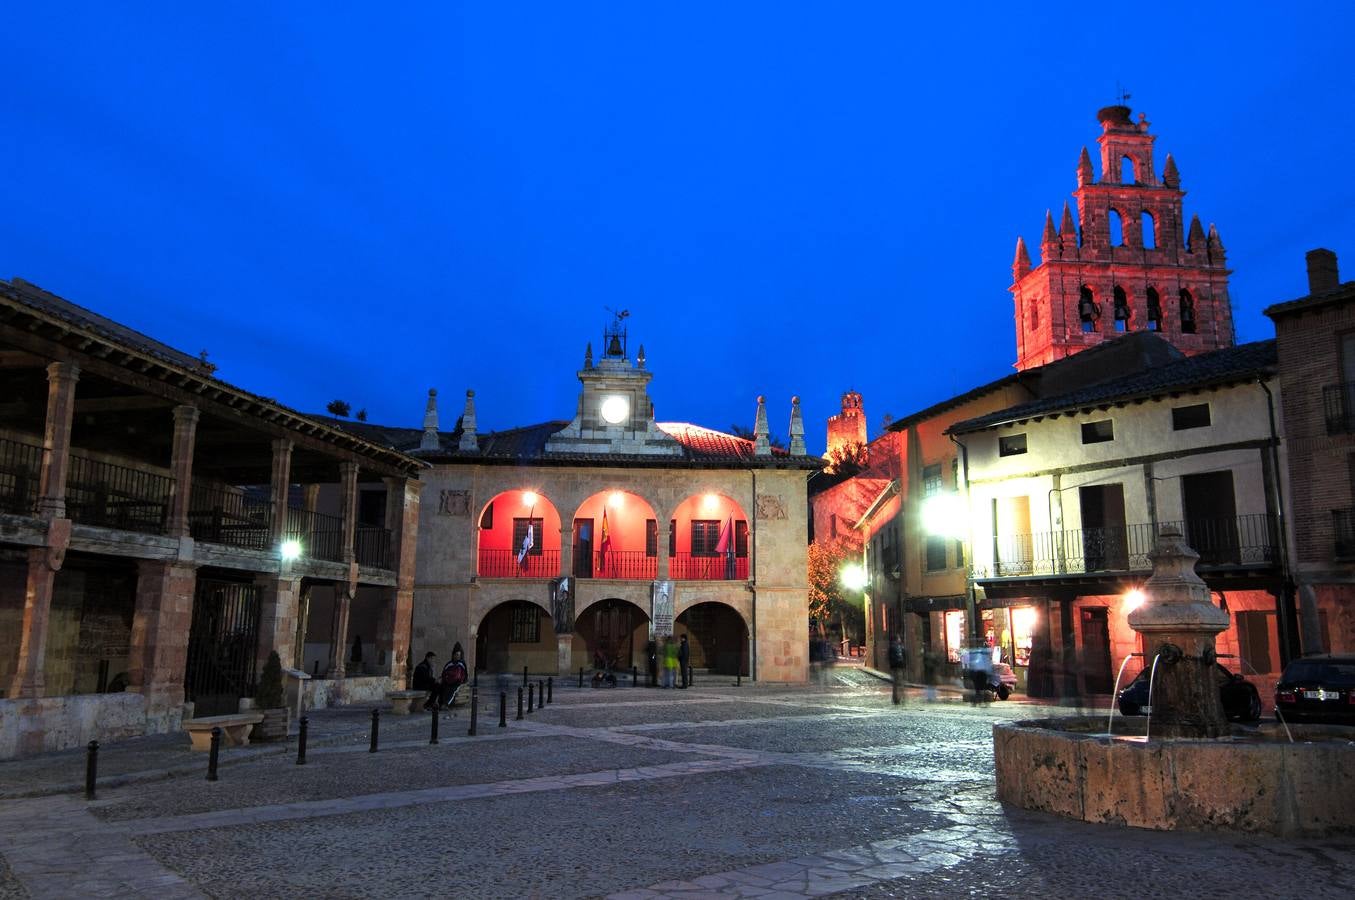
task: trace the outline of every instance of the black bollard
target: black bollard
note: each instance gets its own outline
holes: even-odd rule
[[[694,668],[689,665],[686,672],[686,683],[688,687],[694,686]]]
[[[431,717],[431,725],[430,744],[435,745],[439,743],[439,735],[438,737],[440,714],[439,709],[435,706],[430,707]]]
[[[471,693],[470,726],[467,732],[469,736],[476,736],[477,732],[478,706],[478,688],[472,686]]]
[[[523,720],[523,690],[520,686],[517,690],[517,713],[516,720]]]
[[[900,704],[900,688],[899,669],[893,670],[892,687],[892,702],[895,706]]]
[[[578,687],[581,688],[583,687],[584,677],[584,668],[580,666],[579,672],[578,683]]]
[[[538,679],[537,686],[537,693],[538,709],[544,710],[546,703],[546,686],[543,680]]]
[[[373,708],[371,714],[371,724],[370,745],[369,752],[374,753],[378,751],[379,729],[379,724],[380,712],[378,708]]]
[[[634,666],[632,668],[632,687],[639,687],[638,678],[638,667]]]
[[[99,744],[97,740],[91,740],[87,746],[86,770],[85,779],[85,797],[89,800],[95,799],[95,787],[97,776],[97,763]]]
[[[736,672],[736,687],[741,687],[741,669]]]
[[[222,732],[220,726],[214,726],[211,731],[207,780],[212,781],[217,781],[219,777],[217,773]]]
[[[506,692],[500,692],[499,728],[503,728],[507,726],[506,713]]]
[[[553,677],[547,678],[547,703],[553,703]]]
[[[524,688],[528,683],[528,667],[524,665],[523,672],[523,682]]]
[[[306,764],[306,757],[308,733],[308,717],[302,716],[299,720],[298,747],[296,765],[302,765]]]
[[[535,684],[528,684],[527,689],[527,713],[530,714],[533,712],[534,706]]]

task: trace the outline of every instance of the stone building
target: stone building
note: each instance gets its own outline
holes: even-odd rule
[[[595,361],[590,344],[577,376],[582,386],[572,418],[486,434],[477,431],[474,393],[468,391],[462,416],[452,431],[440,430],[435,392],[431,392],[423,431],[365,426],[364,434],[405,448],[431,464],[424,480],[412,640],[416,655],[430,649],[445,660],[458,642],[478,672],[567,673],[600,665],[645,671],[650,637],[688,634],[694,669],[777,682],[803,682],[807,671],[806,480],[824,461],[805,452],[798,401],[792,400],[789,449],[771,447],[763,398],[759,398],[752,441],[689,423],[657,422],[647,389],[652,376],[641,345],[632,362],[620,319],[604,334],[603,352]]]
[[[1355,652],[1355,365],[1355,282],[1340,283],[1336,254],[1320,248],[1307,255],[1309,295],[1273,306],[1264,311],[1275,322],[1284,406],[1283,428],[1287,442],[1293,512],[1290,522],[1294,546],[1294,568],[1300,591],[1303,629],[1302,644],[1305,652]]]
[[[1023,370],[1060,359],[1119,334],[1142,330],[1160,333],[1187,356],[1233,345],[1234,338],[1225,251],[1216,228],[1211,224],[1207,236],[1197,216],[1192,216],[1188,231],[1184,226],[1180,176],[1174,159],[1168,153],[1160,177],[1154,164],[1153,137],[1143,114],[1133,123],[1130,108],[1116,105],[1099,110],[1101,178],[1096,179],[1088,150],[1084,147],[1077,167],[1076,218],[1066,202],[1057,230],[1048,211],[1040,247],[1041,263],[1033,269],[1024,240],[1019,237],[1012,271],[1017,343],[1016,369]]]
[[[0,623],[0,758],[127,735],[175,730],[189,708],[201,715],[236,711],[241,699],[252,695],[260,666],[275,649],[286,667],[296,666],[306,643],[326,648],[312,680],[292,679],[292,692],[312,704],[379,696],[404,675],[412,597],[421,462],[241,390],[216,377],[213,366],[15,278],[0,285]],[[366,653],[354,671],[349,623],[365,622]],[[311,597],[323,598],[333,616],[308,613]]]

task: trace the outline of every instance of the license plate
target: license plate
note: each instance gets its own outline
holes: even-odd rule
[[[1329,691],[1318,689],[1320,690],[1306,690],[1302,693],[1305,699],[1313,699],[1321,701],[1340,699],[1341,695],[1339,691]]]

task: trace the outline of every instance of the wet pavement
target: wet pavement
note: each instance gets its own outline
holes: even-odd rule
[[[183,734],[116,742],[101,749],[98,799],[83,798],[84,755],[79,750],[0,764],[0,897],[430,896],[456,894],[480,897],[857,897],[1238,895],[1345,897],[1355,895],[1355,836],[1296,842],[1232,834],[1159,833],[1078,823],[1001,807],[993,795],[991,725],[996,720],[1042,717],[1058,710],[1031,704],[970,705],[951,691],[928,703],[913,689],[900,707],[890,703],[888,686],[859,668],[839,667],[807,687],[741,685],[711,677],[689,690],[555,688],[553,704],[498,728],[498,692],[485,691],[476,737],[467,736],[468,711],[442,717],[438,745],[429,744],[429,717],[382,717],[380,750],[369,753],[369,711],[360,708],[312,711],[307,765],[295,765],[295,742],[224,751],[219,781],[206,781],[206,755],[190,752]]]

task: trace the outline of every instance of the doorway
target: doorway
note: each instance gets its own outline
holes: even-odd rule
[[[1109,694],[1113,689],[1108,621],[1108,610],[1103,607],[1090,607],[1081,609],[1083,675],[1085,692],[1091,694]]]
[[[573,528],[573,573],[576,578],[593,578],[593,538],[594,520],[590,518],[575,518]]]
[[[1083,532],[1083,546],[1086,572],[1128,569],[1128,555],[1123,488],[1121,484],[1079,487],[1079,495]]]
[[[1240,560],[1233,476],[1230,470],[1182,476],[1182,490],[1186,540],[1200,555],[1200,563],[1206,565],[1237,564]]]

